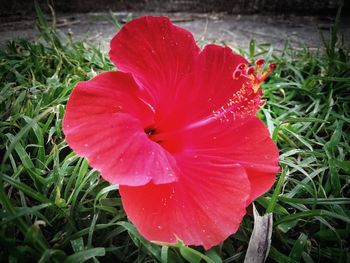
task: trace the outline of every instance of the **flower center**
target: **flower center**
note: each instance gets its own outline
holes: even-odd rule
[[[144,129],[144,131],[151,140],[159,144],[163,141],[159,138],[159,131],[153,127],[148,127]]]
[[[144,129],[145,133],[149,136],[154,135],[156,133],[156,129],[154,128],[149,127]]]
[[[144,131],[147,135],[149,139],[156,143],[160,145],[165,149],[170,152],[176,152],[180,150],[181,148],[181,144],[177,135],[176,137],[176,135],[183,130],[179,130],[168,132],[162,132],[153,127],[148,127],[144,129]]]

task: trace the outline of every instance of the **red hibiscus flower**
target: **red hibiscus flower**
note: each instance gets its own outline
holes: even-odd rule
[[[118,71],[103,73],[88,81],[78,83],[68,101],[63,123],[63,128],[68,145],[80,155],[87,158],[91,166],[100,171],[103,178],[111,183],[120,185],[120,192],[125,210],[129,218],[146,239],[174,243],[177,238],[189,245],[202,245],[207,249],[221,242],[237,230],[248,205],[257,197],[269,190],[278,171],[278,151],[262,121],[255,116],[261,104],[261,90],[259,86],[273,68],[271,64],[264,73],[262,59],[249,68],[245,59],[228,48],[210,44],[200,51],[191,33],[174,25],[166,17],[143,17],[127,23],[111,41],[110,58],[117,67]]]

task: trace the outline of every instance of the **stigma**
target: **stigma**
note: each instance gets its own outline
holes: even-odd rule
[[[267,65],[267,69],[265,70],[263,69],[265,65],[265,60],[263,59],[259,59],[255,61],[255,65],[253,66],[249,66],[248,68],[247,64],[242,64],[244,63],[239,64],[236,69],[233,73],[233,78],[236,79],[242,78],[246,78],[248,83],[246,83],[247,85],[251,87],[253,92],[257,93],[260,87],[260,85],[270,74],[276,67],[276,63],[272,63]]]

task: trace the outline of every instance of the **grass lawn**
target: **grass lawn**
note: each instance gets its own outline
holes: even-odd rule
[[[253,219],[249,216],[245,217],[238,232],[219,246],[207,251],[198,248],[179,245],[173,247],[159,246],[144,240],[125,216],[116,184],[112,185],[101,179],[98,172],[90,168],[86,160],[77,156],[66,144],[62,130],[62,119],[69,94],[78,81],[87,80],[101,72],[115,69],[106,55],[87,42],[73,40],[50,27],[38,9],[38,27],[41,33],[39,41],[17,40],[7,43],[6,47],[0,50],[0,154],[1,166],[0,189],[0,262],[187,262],[242,262],[253,229]],[[278,67],[263,86],[266,103],[259,113],[259,117],[264,120],[280,150],[280,160],[281,172],[277,176],[276,184],[270,191],[254,202],[260,213],[272,212],[274,221],[271,247],[267,262],[349,262],[350,258],[350,160],[350,51],[337,35],[339,20],[338,14],[331,36],[320,50],[294,49],[287,46],[282,50],[273,50],[269,45],[257,44],[253,41],[247,51],[237,50],[251,61],[261,58],[278,63]]]

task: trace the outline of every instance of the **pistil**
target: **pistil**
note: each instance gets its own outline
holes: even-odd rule
[[[255,114],[258,109],[263,105],[265,101],[260,98],[262,91],[260,87],[261,83],[265,80],[276,67],[276,63],[268,64],[268,68],[265,72],[263,69],[266,62],[262,59],[260,59],[255,62],[255,66],[247,66],[247,64],[239,64],[236,69],[233,73],[233,79],[239,80],[239,79],[243,80],[243,84],[241,88],[233,94],[225,106],[222,106],[219,110],[213,111],[214,118],[227,122],[231,119],[230,116],[234,119],[237,117],[244,117]]]
[[[276,67],[275,63],[267,64],[267,70],[264,71],[265,60],[260,59],[255,62],[255,66],[247,66],[247,64],[239,64],[233,74],[233,79],[238,80],[243,80],[243,84],[240,89],[232,94],[232,96],[225,105],[221,106],[221,108],[212,111],[212,114],[195,122],[189,124],[180,129],[164,132],[153,129],[145,129],[145,131],[151,140],[159,143],[169,138],[190,130],[208,125],[218,120],[224,122],[228,122],[232,119],[234,120],[239,117],[242,118],[249,116],[255,115],[257,111],[266,101],[261,99],[262,91],[260,85],[270,74]]]

